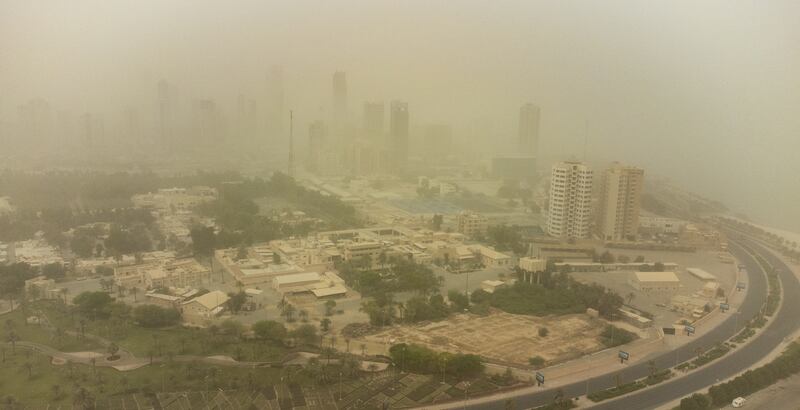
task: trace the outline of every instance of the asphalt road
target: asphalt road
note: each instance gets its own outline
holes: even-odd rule
[[[651,388],[608,402],[602,402],[591,409],[650,409],[690,394],[697,390],[723,380],[747,369],[769,353],[799,327],[794,317],[800,309],[800,298],[792,297],[800,294],[800,282],[779,259],[759,245],[750,241],[742,240],[780,270],[780,276],[784,291],[783,305],[772,322],[746,345],[688,375],[675,378]],[[697,347],[709,348],[733,335],[760,310],[766,297],[767,287],[766,278],[756,261],[737,244],[732,241],[731,251],[747,269],[749,277],[749,291],[740,308],[741,313],[738,322],[733,313],[717,327],[699,336],[693,341],[675,350],[661,354],[653,359],[660,370],[694,358]],[[587,386],[592,391],[613,387],[615,375],[619,374],[623,383],[647,376],[650,370],[646,361],[629,366],[620,364],[620,370],[583,381],[560,387],[566,397],[576,397],[586,394]],[[554,388],[548,389],[544,386],[541,392],[529,393],[514,398],[517,408],[530,408],[551,403],[558,390]],[[504,409],[506,398],[492,402],[468,405],[464,408],[478,410]]]

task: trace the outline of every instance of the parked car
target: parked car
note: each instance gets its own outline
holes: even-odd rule
[[[743,407],[746,401],[746,399],[742,397],[736,397],[732,402],[732,407],[736,408],[740,408]]]

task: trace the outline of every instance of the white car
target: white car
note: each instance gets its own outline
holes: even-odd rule
[[[743,407],[746,401],[746,399],[742,397],[736,397],[732,402],[732,407],[736,408],[740,408]]]

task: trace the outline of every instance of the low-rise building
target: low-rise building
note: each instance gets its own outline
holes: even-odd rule
[[[210,270],[193,258],[172,259],[168,258],[132,265],[114,267],[114,277],[116,285],[128,288],[136,287],[149,289],[175,287],[190,287],[200,285],[210,280]]]
[[[55,288],[55,281],[44,276],[38,276],[31,279],[25,280],[24,285],[27,297],[33,300],[36,300],[42,298],[48,298],[48,291]]]
[[[456,219],[457,231],[469,237],[478,237],[486,234],[488,227],[488,218],[485,216],[475,212],[463,211],[457,215]]]
[[[674,272],[633,272],[629,278],[629,283],[634,289],[651,294],[675,294],[680,290],[681,282]]]
[[[195,323],[199,323],[217,316],[224,310],[226,304],[229,299],[228,295],[219,290],[215,290],[182,303],[181,308],[185,320]]]
[[[690,267],[692,268],[687,268],[687,272],[698,279],[704,282],[716,282],[717,280],[716,276],[700,268]]]
[[[182,297],[159,293],[153,292],[147,292],[145,295],[147,303],[167,308],[177,308],[184,299]]]
[[[49,245],[44,239],[39,238],[31,240],[23,241],[14,243],[13,250],[9,253],[13,254],[12,263],[25,263],[33,267],[38,268],[52,264],[59,264],[66,265],[65,261],[58,250],[54,247]]]
[[[497,280],[485,280],[481,282],[481,289],[488,293],[493,293],[497,290],[506,286],[505,282]]]

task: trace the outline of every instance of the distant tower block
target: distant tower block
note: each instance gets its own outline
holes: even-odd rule
[[[288,174],[291,178],[295,176],[294,152],[293,133],[293,111],[290,110],[289,135],[289,146],[288,169]]]
[[[538,155],[539,132],[540,112],[540,108],[534,104],[528,103],[520,107],[519,120],[519,126],[518,147],[521,153],[527,155]]]

